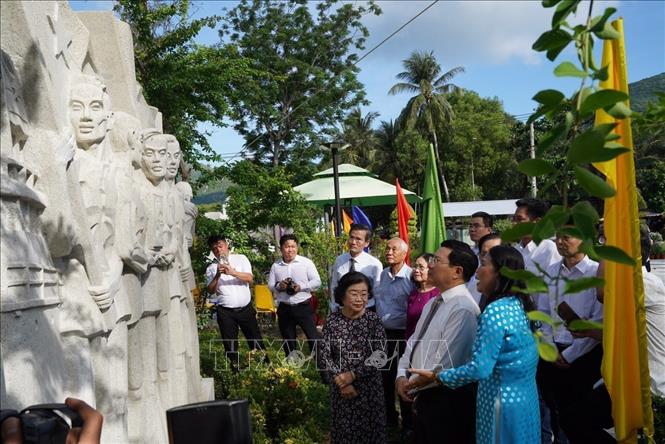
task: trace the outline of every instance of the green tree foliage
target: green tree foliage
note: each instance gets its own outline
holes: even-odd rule
[[[372,1],[364,5],[352,3],[339,4],[336,0],[317,2],[315,16],[311,10],[314,6],[303,0],[276,1],[262,0],[241,0],[240,4],[227,12],[220,36],[238,47],[242,57],[252,60],[252,67],[267,74],[249,79],[236,86],[244,92],[232,98],[233,119],[237,122],[234,128],[245,137],[248,150],[253,153],[257,161],[270,163],[274,166],[291,161],[299,161],[301,157],[312,158],[317,156],[317,130],[329,128],[343,119],[346,112],[364,101],[364,89],[356,76],[359,69],[355,64],[359,57],[353,50],[361,50],[369,33],[360,20],[367,13],[379,14],[381,9]]]
[[[633,123],[637,178],[637,183],[642,195],[646,201],[648,209],[658,212],[665,212],[665,92],[658,92],[655,100],[648,103],[645,111],[634,116]]]
[[[405,92],[415,94],[409,101],[398,118],[399,126],[409,129],[414,128],[417,124],[423,125],[432,138],[437,161],[441,168],[437,131],[447,123],[451,121],[454,114],[446,94],[454,91],[458,88],[450,82],[457,74],[464,72],[464,67],[456,67],[443,74],[440,66],[432,53],[414,51],[403,63],[405,70],[395,76],[400,82],[391,87],[388,93],[392,95]],[[450,200],[449,192],[443,169],[440,168],[441,179],[446,200]]]
[[[117,0],[114,9],[132,29],[137,79],[142,86],[146,101],[160,110],[162,114],[164,131],[174,135],[178,138],[186,160],[195,163],[199,161],[219,161],[219,156],[214,153],[207,140],[208,133],[200,129],[199,124],[206,122],[215,126],[224,126],[223,120],[229,110],[229,100],[236,92],[231,86],[243,83],[245,79],[259,75],[247,60],[240,56],[233,46],[207,46],[196,44],[193,40],[204,27],[213,28],[221,18],[214,16],[195,19],[190,18],[190,4],[189,0],[154,1]]]
[[[511,128],[511,132],[509,168],[499,172],[501,178],[499,182],[506,191],[505,198],[518,197],[530,195],[530,180],[517,169],[519,162],[530,158],[530,132],[528,123],[515,121]],[[602,200],[587,196],[584,191],[575,181],[573,172],[565,168],[566,162],[566,154],[568,147],[568,141],[560,139],[553,142],[546,152],[542,154],[542,158],[547,160],[558,170],[567,175],[568,193],[571,201],[578,201],[588,199],[599,212],[602,207]],[[562,200],[564,181],[545,178],[539,178],[537,181],[538,197],[554,204],[560,204]],[[546,140],[551,131],[565,122],[566,111],[557,113],[549,119],[542,118],[533,122],[535,144],[537,145]],[[593,123],[589,121],[584,125],[589,126]]]
[[[377,164],[378,158],[381,154],[378,149],[379,139],[373,127],[374,120],[380,115],[376,112],[369,112],[363,116],[361,108],[357,107],[349,113],[342,125],[342,130],[338,138],[342,142],[350,146],[340,152],[340,159],[342,163],[350,163],[363,168],[367,168]]]
[[[522,160],[517,168],[529,176],[546,178],[546,184],[562,183],[562,204],[553,206],[538,223],[518,224],[502,233],[502,240],[513,241],[527,234],[532,235],[536,244],[558,232],[583,240],[581,250],[594,260],[606,260],[634,266],[636,262],[625,252],[615,246],[599,244],[596,228],[599,218],[598,213],[588,201],[580,201],[574,204],[569,193],[572,183],[576,182],[586,194],[603,200],[615,195],[617,191],[589,168],[591,163],[608,161],[630,151],[616,143],[619,136],[613,133],[615,123],[592,126],[585,123],[597,110],[602,109],[616,119],[624,119],[632,114],[627,105],[628,95],[620,91],[600,88],[598,82],[608,79],[608,67],[599,67],[594,58],[594,39],[611,40],[621,36],[608,20],[616,10],[608,7],[601,16],[592,17],[593,3],[589,3],[586,24],[571,26],[566,19],[576,11],[581,1],[543,0],[542,5],[548,8],[555,7],[550,29],[542,34],[531,47],[535,50],[543,53],[553,62],[571,42],[575,46],[579,66],[569,61],[562,62],[554,70],[555,76],[580,79],[579,89],[568,99],[563,92],[551,89],[541,90],[532,98],[540,105],[527,123],[533,122],[542,117],[553,122],[553,127],[541,138],[536,147],[536,158]],[[546,284],[542,277],[523,270],[514,271],[503,268],[501,274],[525,281],[527,293],[540,293]],[[539,351],[542,358],[551,361],[557,359],[557,348],[543,340],[542,332],[535,332]],[[565,162],[561,168],[545,156],[560,139],[566,142]],[[572,294],[601,285],[602,278],[564,285],[563,294]],[[528,318],[550,324],[555,328],[563,328],[561,323],[542,312],[528,312]],[[552,276],[548,275],[546,280],[559,286],[563,278],[560,273]],[[555,120],[560,114],[564,116],[560,122]],[[576,329],[572,322],[567,328]],[[590,328],[587,324],[579,329]]]
[[[450,124],[450,131],[445,134],[443,150],[447,153],[442,162],[449,178],[451,198],[456,201],[509,198],[515,196],[514,191],[525,180],[516,178],[515,170],[517,165],[511,147],[511,128],[513,121],[505,112],[499,98],[483,98],[473,91],[460,91],[447,96],[447,101],[455,111],[455,118]]]
[[[317,210],[309,205],[299,193],[293,190],[290,184],[290,177],[283,167],[271,169],[246,161],[242,161],[233,165],[226,174],[233,179],[234,184],[228,188],[228,199],[226,203],[227,214],[231,225],[236,232],[246,236],[251,232],[257,233],[264,228],[276,225],[292,229],[304,241],[314,230],[318,216]],[[271,235],[267,235],[263,241],[272,242]]]
[[[427,162],[427,153],[429,142],[421,133],[414,129],[402,131],[395,140],[395,147],[394,162],[387,166],[390,168],[383,174],[382,178],[387,181],[394,184],[397,177],[400,181],[400,184],[405,188],[419,194],[422,189],[424,177],[424,173]]]

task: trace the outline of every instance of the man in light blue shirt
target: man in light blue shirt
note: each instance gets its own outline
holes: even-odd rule
[[[375,296],[376,300],[377,313],[382,321],[386,332],[387,342],[385,350],[388,360],[382,372],[387,421],[389,425],[398,425],[398,415],[395,405],[395,382],[399,358],[404,352],[406,342],[405,337],[407,304],[409,295],[414,288],[411,278],[412,269],[405,262],[408,251],[408,245],[401,238],[393,238],[388,241],[385,252],[386,261],[389,266],[383,270],[380,276],[379,290]],[[411,430],[411,406],[400,400],[400,406],[403,430]]]

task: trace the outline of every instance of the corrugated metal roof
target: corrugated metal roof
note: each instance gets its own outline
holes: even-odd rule
[[[483,211],[494,216],[507,215],[511,215],[515,213],[517,199],[509,199],[507,200],[473,201],[461,202],[443,202],[443,208],[444,218],[453,217],[470,217],[474,212]]]

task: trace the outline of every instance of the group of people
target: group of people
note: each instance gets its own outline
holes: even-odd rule
[[[315,326],[310,297],[322,282],[313,262],[298,254],[298,239],[290,233],[280,239],[281,258],[272,265],[268,284],[278,304],[278,322],[287,356],[296,350],[296,325],[302,328],[331,396],[331,438],[333,443],[387,443],[387,430],[400,428],[404,439],[419,443],[450,442],[460,443],[615,442],[608,430],[612,427],[611,402],[601,379],[602,331],[570,331],[567,326],[572,319],[587,319],[602,323],[602,289],[589,289],[573,295],[561,295],[562,281],[602,275],[602,268],[581,250],[581,240],[561,233],[536,245],[529,235],[508,246],[492,228],[494,218],[485,212],[473,213],[468,229],[474,247],[457,240],[445,240],[436,252],[425,252],[416,258],[412,268],[407,262],[408,245],[398,237],[388,240],[385,250],[385,270],[380,260],[367,252],[372,230],[357,223],[349,228],[348,251],[337,257],[330,273],[331,312],[320,335]],[[228,254],[228,243],[220,236],[209,239],[216,260],[208,268],[208,291],[216,296],[219,327],[228,355],[237,364],[238,325],[252,348],[264,348],[249,291],[252,270],[245,256]],[[662,395],[664,381],[665,285],[645,270],[648,312],[652,390]],[[501,269],[547,272],[548,293],[528,295],[523,282],[500,273]],[[548,204],[536,199],[518,200],[513,223],[536,222],[547,213]],[[560,352],[554,363],[540,359],[534,333],[538,330]],[[555,329],[529,321],[526,313],[537,309],[564,323]],[[643,258],[648,258],[648,242],[644,242]]]

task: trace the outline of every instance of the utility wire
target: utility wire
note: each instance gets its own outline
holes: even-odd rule
[[[435,0],[392,33],[376,45],[361,57],[352,64],[356,65],[393,37],[416,19],[441,0]],[[227,162],[234,159],[236,157],[240,156],[262,137],[264,135],[259,135],[246,145],[234,156],[230,158]],[[313,94],[305,99],[303,102],[291,110],[290,114],[294,112],[307,103],[307,102],[326,88],[322,88]],[[285,116],[278,122],[280,123],[287,118]]]

